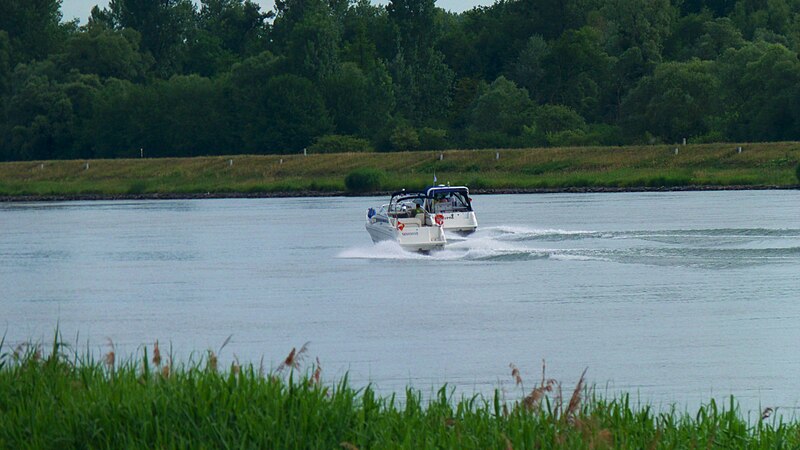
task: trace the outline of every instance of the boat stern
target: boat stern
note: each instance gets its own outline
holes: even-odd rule
[[[402,230],[398,230],[398,243],[405,249],[415,251],[429,251],[443,248],[447,242],[443,228],[436,226],[405,226]]]
[[[469,211],[467,212],[454,212],[442,214],[444,219],[444,227],[447,232],[455,232],[461,234],[469,234],[475,231],[478,225],[476,216],[474,211]]]

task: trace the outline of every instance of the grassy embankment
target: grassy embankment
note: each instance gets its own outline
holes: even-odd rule
[[[343,154],[248,156],[115,160],[17,162],[0,164],[0,195],[10,196],[33,195],[77,195],[184,194],[207,193],[337,192],[345,190],[344,178],[353,170],[365,167],[379,169],[385,173],[380,190],[423,187],[431,182],[434,170],[440,182],[469,185],[472,189],[555,189],[575,187],[625,188],[694,186],[789,186],[798,184],[795,168],[800,160],[800,143],[766,143],[762,144],[743,144],[743,153],[736,152],[737,143],[679,146],[678,155],[674,153],[675,146],[644,146],[500,150],[500,159],[496,160],[496,150],[462,150],[391,153],[347,153]]]
[[[267,374],[252,366],[218,369],[216,355],[211,351],[198,362],[176,367],[154,347],[145,348],[136,359],[118,363],[112,349],[101,362],[77,355],[57,342],[47,355],[37,346],[22,346],[13,351],[0,347],[0,448],[455,448],[459,449],[516,448],[796,448],[800,443],[800,422],[766,418],[744,419],[731,398],[730,405],[720,406],[712,402],[692,414],[675,411],[659,412],[647,406],[632,406],[627,398],[607,400],[590,394],[580,378],[575,389],[561,394],[560,384],[544,379],[525,389],[515,368],[511,375],[517,379],[520,401],[506,401],[499,392],[490,398],[475,397],[455,399],[447,386],[425,401],[419,392],[407,391],[403,401],[377,395],[371,388],[353,389],[346,380],[331,386],[320,382],[319,361],[300,377],[303,350],[291,353],[278,370]]]

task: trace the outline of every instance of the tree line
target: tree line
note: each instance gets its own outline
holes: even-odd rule
[[[455,14],[436,7],[435,0],[392,0],[382,7],[365,0],[277,0],[271,12],[248,0],[111,0],[107,8],[94,7],[86,25],[63,21],[59,0],[5,0],[0,3],[0,160],[185,156],[246,153],[257,154],[309,151],[396,151],[422,149],[673,143],[686,138],[694,142],[800,140],[800,0],[497,0],[493,5]]]

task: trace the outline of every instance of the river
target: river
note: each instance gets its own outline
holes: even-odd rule
[[[510,376],[509,362],[517,365],[529,386],[540,379],[543,359],[549,376],[572,386],[586,367],[588,382],[606,396],[630,393],[633,401],[690,409],[710,399],[735,395],[747,412],[767,406],[791,409],[800,403],[800,191],[728,191],[662,193],[474,195],[480,231],[431,255],[410,254],[390,244],[373,245],[364,229],[365,210],[386,200],[376,197],[27,203],[0,203],[0,326],[6,334],[6,350],[24,341],[51,342],[56,326],[71,347],[101,356],[113,341],[118,354],[131,355],[157,340],[180,361],[196,360],[232,336],[219,358],[276,367],[291,349],[309,342],[304,367],[319,357],[327,381],[348,375],[356,387],[370,382],[383,392],[400,391],[408,385],[429,392],[447,382],[459,396],[501,389],[511,399],[521,394]]]

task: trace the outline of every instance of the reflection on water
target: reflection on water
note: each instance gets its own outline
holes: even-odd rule
[[[507,364],[514,362],[531,381],[540,374],[542,358],[547,361],[549,375],[570,384],[587,366],[589,380],[608,393],[628,392],[646,402],[692,406],[711,398],[734,394],[753,411],[764,405],[794,407],[800,400],[800,389],[793,380],[800,367],[796,343],[800,338],[800,193],[791,191],[473,196],[481,228],[468,238],[453,237],[446,249],[428,254],[409,253],[388,242],[373,245],[363,227],[366,209],[386,199],[376,198],[192,200],[0,204],[0,279],[3,325],[9,342],[49,341],[56,326],[73,345],[101,353],[110,337],[121,354],[132,354],[155,339],[170,343],[177,358],[187,359],[234,336],[221,357],[277,365],[290,349],[310,340],[311,356],[319,356],[330,380],[348,373],[357,385],[371,382],[387,392],[411,385],[427,390],[448,381],[465,394],[503,388],[514,394]]]

